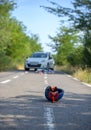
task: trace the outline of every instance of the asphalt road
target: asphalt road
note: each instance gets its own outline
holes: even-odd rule
[[[15,71],[11,72],[4,72],[0,73],[0,130],[91,130],[91,87],[85,85],[79,81],[70,77],[70,76],[60,72],[55,72],[51,74],[44,73],[38,73],[31,71],[27,72],[21,71]],[[55,103],[48,102],[45,97],[44,94],[45,89],[48,85],[60,87],[60,88],[64,89],[64,97],[59,101]]]

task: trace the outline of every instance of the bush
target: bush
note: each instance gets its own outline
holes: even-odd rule
[[[2,53],[0,53],[0,71],[6,70],[10,68],[11,66],[12,62],[11,58]]]

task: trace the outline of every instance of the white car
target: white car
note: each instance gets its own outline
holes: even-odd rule
[[[31,56],[26,59],[24,67],[26,71],[27,69],[27,71],[32,68],[36,71],[38,69],[50,69],[54,70],[54,60],[49,52],[36,52],[31,55]]]

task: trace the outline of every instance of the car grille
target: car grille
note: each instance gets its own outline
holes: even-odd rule
[[[40,67],[42,65],[40,64],[28,64],[29,67]]]

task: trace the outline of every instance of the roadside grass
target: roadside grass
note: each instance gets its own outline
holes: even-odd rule
[[[79,69],[72,75],[81,81],[84,82],[91,84],[91,69],[87,69],[83,70],[81,69]]]
[[[15,64],[9,64],[11,65],[8,64],[6,65],[0,66],[0,72],[5,71],[20,70],[24,70],[24,65],[23,64],[19,65]]]
[[[91,84],[91,69],[86,68],[85,70],[84,68],[84,70],[80,68],[78,69],[77,67],[73,67],[69,65],[65,66],[56,66],[55,69],[61,71],[65,72],[65,73],[69,74],[78,79],[82,82],[84,82],[90,84]]]
[[[24,65],[22,63],[21,65],[17,65],[17,69],[20,70],[24,70]]]
[[[68,74],[73,75],[74,72],[75,74],[76,68],[73,67],[69,65],[64,65],[66,66],[55,66],[55,70],[62,71]]]

